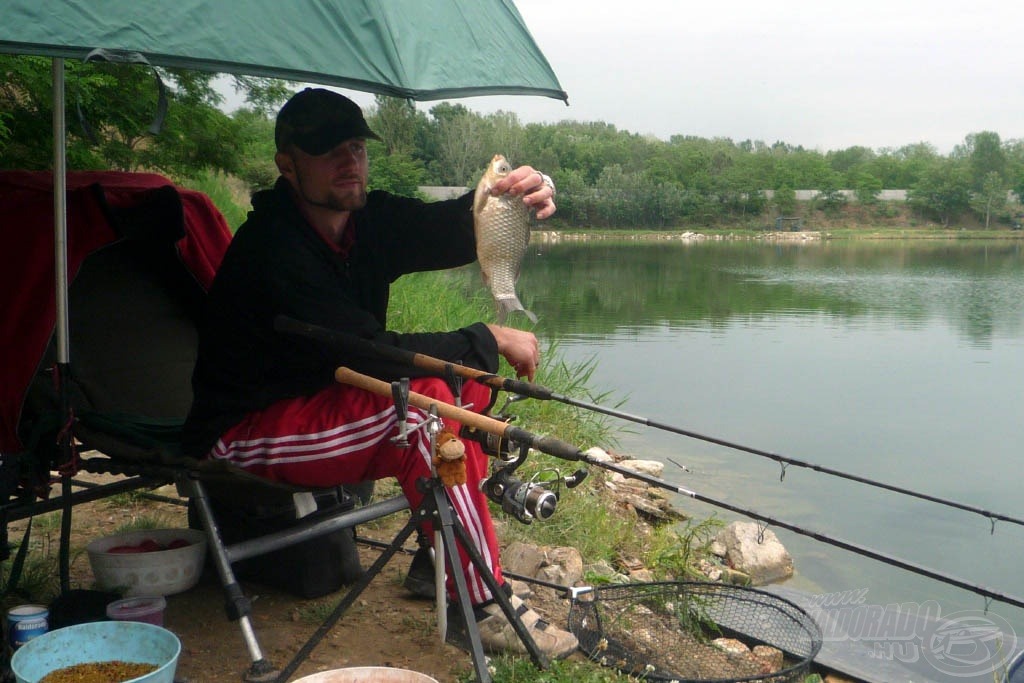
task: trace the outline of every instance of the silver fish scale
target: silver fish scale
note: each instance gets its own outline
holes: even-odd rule
[[[530,236],[530,213],[520,196],[503,195],[499,197],[489,197],[475,217],[475,225],[477,244],[477,254],[484,280],[489,287],[498,309],[498,322],[503,323],[508,312],[524,309],[516,294],[515,287]],[[531,320],[536,320],[532,313],[524,311]]]

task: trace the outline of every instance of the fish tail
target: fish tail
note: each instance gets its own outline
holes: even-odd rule
[[[536,315],[524,307],[517,297],[513,296],[508,298],[496,299],[497,313],[498,324],[504,324],[508,314],[516,311],[520,311],[533,323],[537,323],[538,319]]]

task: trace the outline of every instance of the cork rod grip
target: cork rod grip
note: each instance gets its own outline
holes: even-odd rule
[[[509,425],[505,422],[469,411],[410,390],[409,395],[409,404],[423,410],[430,410],[431,406],[436,406],[437,413],[443,418],[455,420],[467,426],[499,436],[504,437]],[[383,396],[391,397],[391,387],[389,383],[354,371],[345,367],[338,367],[335,372],[335,379],[340,383],[347,384]]]

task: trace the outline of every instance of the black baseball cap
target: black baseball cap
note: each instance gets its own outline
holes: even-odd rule
[[[345,140],[353,138],[367,138],[380,139],[368,126],[360,108],[356,103],[341,94],[321,88],[307,88],[289,98],[278,113],[275,130],[275,142],[279,152],[292,143],[308,154],[316,156],[326,153]]]

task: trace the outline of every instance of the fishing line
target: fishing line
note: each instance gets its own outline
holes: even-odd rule
[[[481,415],[415,392],[408,392],[409,404],[422,409],[436,409],[439,415],[516,442],[565,460],[585,462],[712,505],[761,521],[870,558],[1007,604],[1024,608],[1024,599],[969,582],[953,575],[942,572],[848,541],[777,519],[754,510],[730,504],[669,483],[657,477],[643,474],[615,464],[596,460],[573,445],[554,437],[536,435],[526,430],[487,416]],[[386,382],[340,366],[335,372],[335,380],[384,396],[391,396],[391,386]]]
[[[521,380],[507,378],[392,346],[371,341],[279,315],[274,319],[275,330],[303,336],[331,344],[338,348],[370,358],[382,358],[427,370],[441,375],[453,371],[458,375],[502,390],[540,400],[552,400],[583,409],[634,422],[646,426],[767,458],[779,463],[783,479],[788,465],[792,465],[960,510],[980,515],[989,520],[991,527],[990,533],[994,533],[996,521],[1005,521],[1024,527],[1024,519],[1019,518],[902,487],[763,450],[656,421],[645,417],[575,399],[555,392],[541,385]]]

